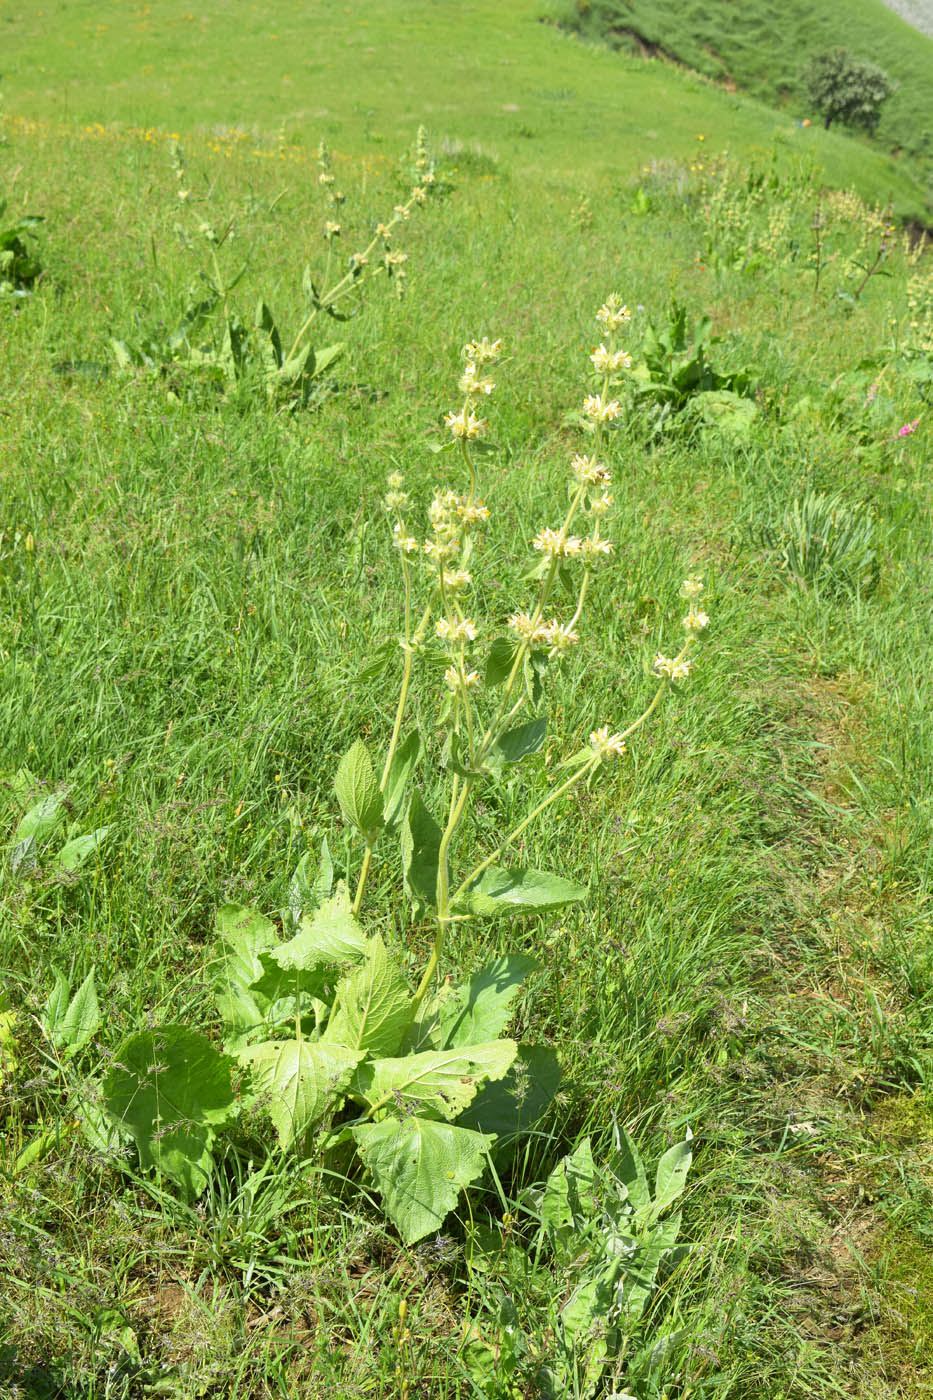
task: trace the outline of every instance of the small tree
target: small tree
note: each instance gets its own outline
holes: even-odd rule
[[[809,99],[823,116],[826,130],[835,119],[873,133],[878,124],[882,103],[895,91],[888,75],[876,65],[853,57],[846,49],[838,48],[815,55],[804,75]]]

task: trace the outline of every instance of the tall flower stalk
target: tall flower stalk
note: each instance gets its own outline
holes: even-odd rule
[[[670,687],[686,680],[692,666],[690,652],[709,619],[699,606],[703,583],[692,577],[682,587],[688,606],[681,649],[671,658],[659,653],[652,664],[657,686],[646,708],[625,726],[602,724],[563,765],[563,779],[498,841],[494,849],[460,877],[452,876],[454,841],[478,786],[495,780],[504,764],[533,751],[544,741],[545,721],[528,715],[538,704],[541,673],[562,661],[578,642],[593,574],[613,553],[606,526],[612,510],[611,471],[604,459],[610,431],[623,410],[613,392],[631,366],[631,356],[617,340],[631,313],[615,294],[599,310],[596,317],[605,338],[590,356],[597,386],[584,398],[583,411],[591,442],[569,462],[567,506],[555,525],[542,525],[529,544],[539,560],[532,573],[537,587],[526,607],[507,616],[507,636],[490,636],[490,621],[478,618],[471,601],[482,532],[491,514],[481,496],[475,446],[487,433],[486,407],[497,386],[490,373],[502,354],[500,340],[476,339],[464,346],[458,405],[445,414],[444,422],[463,469],[463,489],[437,488],[427,511],[428,532],[419,540],[410,527],[410,500],[400,473],[389,475],[384,501],[400,563],[403,589],[402,675],[392,732],[378,787],[384,798],[389,788],[405,723],[417,658],[430,647],[442,651],[445,698],[440,715],[446,731],[444,759],[450,774],[445,811],[429,843],[433,877],[428,895],[435,922],[434,944],[415,993],[413,1011],[416,1015],[438,972],[450,924],[473,915],[474,896],[483,878],[537,819],[605,765],[625,756],[628,741],[656,711]],[[352,906],[355,914],[361,908],[378,831],[369,833]],[[562,617],[555,605],[555,587],[576,575],[572,611]],[[418,840],[409,832],[409,856]]]

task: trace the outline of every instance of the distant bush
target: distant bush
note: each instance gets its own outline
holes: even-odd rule
[[[804,75],[809,99],[824,118],[824,125],[827,130],[834,120],[872,132],[877,128],[883,102],[892,94],[894,88],[887,74],[875,64],[854,57],[845,49],[838,48],[815,55]]]

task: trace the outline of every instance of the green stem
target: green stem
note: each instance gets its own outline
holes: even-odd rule
[[[465,779],[461,789],[459,775],[455,775],[451,793],[451,802],[447,824],[441,839],[438,854],[438,869],[436,893],[437,911],[437,931],[431,955],[415,995],[412,1006],[412,1015],[416,1014],[438,967],[443,950],[447,926],[450,922],[449,875],[447,861],[449,846],[464,811],[474,783],[472,778]]]

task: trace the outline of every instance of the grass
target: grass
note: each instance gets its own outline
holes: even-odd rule
[[[243,144],[278,160],[276,134],[283,131],[285,160],[324,135],[332,145],[355,155],[394,152],[422,119],[441,138],[470,147],[477,143],[503,173],[520,173],[584,189],[623,182],[654,157],[690,159],[699,135],[744,157],[779,144],[818,161],[831,185],[856,187],[870,202],[894,202],[898,212],[925,219],[929,193],[915,172],[846,135],[796,128],[788,116],[663,66],[621,59],[576,43],[542,21],[538,0],[515,0],[508,7],[481,0],[438,9],[394,0],[376,7],[356,3],[321,9],[318,20],[280,4],[230,25],[226,6],[213,0],[194,13],[177,4],[131,17],[81,0],[56,9],[54,26],[44,13],[23,9],[5,23],[5,96],[9,111],[37,122],[49,136],[76,128],[107,142],[97,126],[136,130],[143,141],[174,130],[224,151],[242,134]]]
[[[883,67],[897,87],[884,109],[877,133],[877,143],[920,162],[928,173],[933,157],[933,113],[929,93],[929,74],[933,60],[933,40],[916,30],[877,0],[847,0],[842,4],[792,4],[782,7],[779,24],[764,3],[745,4],[739,9],[723,0],[716,3],[644,3],[640,0],[583,0],[573,5],[561,3],[556,12],[562,22],[621,47],[650,45],[709,78],[795,112],[796,116],[818,118],[807,110],[803,71],[812,55],[840,46]]]
[[[386,471],[398,466],[423,500],[439,473],[430,452],[466,337],[502,334],[509,354],[490,413],[499,450],[485,468],[493,524],[483,606],[501,615],[517,604],[530,540],[560,490],[598,302],[614,286],[638,306],[632,340],[677,296],[714,320],[716,362],[757,367],[760,415],[748,439],[674,433],[648,442],[636,419],[614,446],[616,555],[597,591],[588,629],[552,700],[555,758],[604,719],[634,714],[649,691],[643,665],[679,631],[677,586],[690,569],[706,574],[713,622],[696,671],[608,785],[581,794],[530,834],[524,857],[591,885],[585,910],[496,932],[469,925],[451,940],[449,967],[472,967],[505,945],[537,952],[543,965],[519,1003],[517,1031],[558,1046],[565,1071],[557,1105],[501,1182],[512,1206],[586,1132],[604,1149],[616,1118],[633,1130],[648,1160],[691,1125],[699,1152],[682,1231],[693,1250],[661,1290],[651,1327],[687,1326],[690,1346],[668,1381],[669,1394],[714,1397],[929,1396],[924,1252],[929,1230],[928,1106],[931,1088],[929,591],[926,403],[893,361],[879,394],[885,416],[864,426],[865,387],[889,360],[889,318],[906,310],[901,254],[849,304],[839,257],[817,302],[804,257],[712,266],[693,177],[697,131],[736,150],[769,141],[784,119],[690,79],[560,38],[524,8],[456,7],[442,44],[430,7],[340,12],[325,37],[285,10],[193,52],[180,11],[84,34],[107,13],[74,6],[39,47],[38,20],[24,11],[9,28],[6,184],[49,219],[42,246],[49,274],[34,297],[0,307],[4,335],[0,571],[0,801],[6,842],[24,806],[10,779],[25,764],[43,789],[66,783],[75,824],[116,824],[116,838],[78,880],[51,871],[0,876],[0,958],[16,1063],[0,1084],[7,1158],[0,1169],[0,1374],[8,1392],[32,1397],[398,1395],[397,1305],[408,1301],[414,1344],[402,1363],[416,1396],[473,1395],[457,1345],[482,1301],[463,1261],[461,1221],[411,1251],[401,1248],[364,1192],[321,1180],[319,1164],[225,1158],[205,1199],[188,1207],[136,1168],[96,1153],[76,1128],[70,1087],[97,1072],[125,1033],[158,1019],[214,1026],[204,973],[216,906],[231,898],[276,912],[299,856],[327,830],[343,855],[332,790],[335,761],[357,733],[384,742],[392,698],[363,672],[375,646],[397,632],[397,580],[379,505]],[[451,197],[406,229],[411,288],[403,306],[376,298],[350,327],[338,394],[312,414],[274,415],[248,402],[173,401],[158,382],[105,377],[107,336],[178,308],[199,264],[177,239],[175,185],[156,128],[181,134],[198,196],[218,222],[233,210],[250,266],[237,296],[249,307],[260,291],[295,324],[302,266],[313,245],[311,119],[280,147],[275,44],[311,63],[350,204],[376,218],[394,199],[390,154],[431,106],[459,164]],[[873,593],[792,575],[748,523],[776,519],[811,490],[872,510],[881,577]],[[59,1061],[35,1024],[56,964],[77,980],[95,966],[106,1026],[73,1066]],[[544,764],[479,807],[464,840],[480,849],[551,780]],[[420,969],[428,934],[400,919],[386,870],[376,872],[368,917]],[[848,173],[865,148],[836,135],[809,134]],[[473,1213],[499,1224],[503,1208],[490,1182],[471,1197]],[[29,56],[42,56],[48,93],[20,84]],[[424,70],[418,101],[404,89],[417,50]],[[632,133],[622,155],[604,139],[613,122]],[[341,99],[351,68],[366,111]],[[145,43],[153,71],[129,91]],[[432,704],[418,714],[433,743],[439,736]],[[34,1161],[17,1169],[17,1154],[43,1136]],[[917,434],[895,442],[896,427],[919,416]]]

